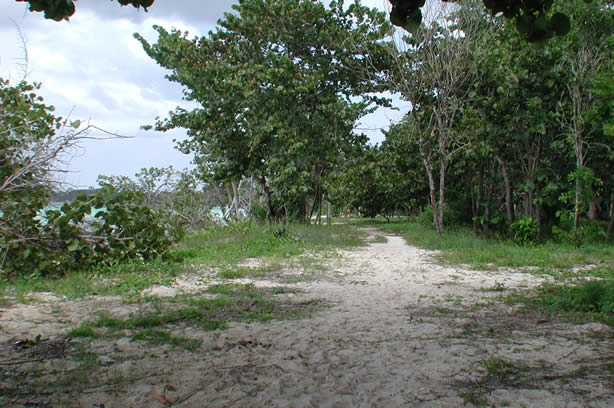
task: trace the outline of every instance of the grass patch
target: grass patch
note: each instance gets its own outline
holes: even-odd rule
[[[198,339],[192,339],[180,336],[174,336],[164,331],[156,330],[149,328],[140,331],[133,336],[133,340],[139,340],[149,342],[149,343],[158,345],[163,344],[168,344],[174,346],[183,348],[190,351],[195,351],[202,345],[202,340]]]
[[[482,365],[490,375],[496,378],[500,382],[504,384],[510,384],[525,376],[522,372],[522,368],[506,360],[492,356],[487,359],[480,361],[480,365]]]
[[[72,329],[68,334],[67,336],[73,338],[82,338],[86,337],[93,338],[97,337],[96,333],[90,325],[84,325],[77,328]]]
[[[12,280],[0,281],[0,292],[14,293],[17,301],[24,303],[29,301],[28,294],[38,292],[50,292],[68,299],[74,299],[97,295],[138,296],[142,290],[155,284],[171,285],[177,277],[187,269],[178,264],[166,262],[152,262],[150,263],[127,263],[110,267],[106,267],[91,271],[76,271],[61,277],[46,277],[38,275],[33,275]]]
[[[530,296],[516,293],[506,297],[505,301],[509,304],[523,303],[528,307],[552,315],[563,313],[570,317],[582,320],[595,320],[614,325],[614,279],[598,280],[581,280],[572,285],[563,285],[546,283],[537,288],[536,293]]]
[[[569,245],[550,241],[540,245],[530,246],[519,246],[511,240],[489,239],[476,235],[469,229],[454,229],[446,230],[442,236],[438,236],[434,229],[420,224],[396,222],[386,223],[376,222],[372,224],[386,231],[403,236],[409,244],[425,248],[439,251],[437,258],[440,262],[452,265],[465,264],[475,269],[484,270],[490,270],[498,268],[532,268],[532,272],[551,275],[563,279],[580,275],[599,277],[614,277],[614,246],[605,244],[588,244],[579,248]],[[583,265],[595,265],[592,268],[578,272],[573,269]]]
[[[495,282],[495,284],[491,287],[481,288],[480,290],[483,292],[502,292],[507,290],[507,288],[504,283],[499,282]]]
[[[107,329],[105,336],[122,336],[132,333],[133,340],[144,340],[152,343],[177,345],[190,350],[200,347],[189,339],[173,336],[168,333],[168,328],[172,325],[184,324],[197,326],[205,330],[214,330],[226,328],[229,321],[267,321],[275,319],[296,319],[306,317],[324,306],[324,302],[318,298],[300,302],[291,301],[278,295],[300,292],[296,289],[283,287],[267,288],[257,288],[251,284],[247,285],[232,283],[209,286],[208,293],[217,295],[213,297],[184,296],[181,303],[187,306],[171,308],[176,302],[168,302],[166,311],[164,305],[157,304],[154,311],[123,319],[115,318],[103,313],[98,315],[97,319],[71,331],[69,337],[98,337],[93,328]]]
[[[480,407],[488,406],[490,403],[488,399],[483,391],[467,391],[459,393],[459,395],[464,401],[464,405],[469,403],[474,405]]]
[[[281,265],[291,258],[306,252],[315,253],[342,248],[348,248],[365,244],[367,233],[351,225],[296,225],[267,227],[253,222],[242,222],[223,226],[215,226],[187,235],[177,248],[172,251],[171,261],[154,261],[146,263],[127,263],[86,271],[76,271],[67,275],[53,278],[34,274],[13,279],[0,276],[0,296],[2,304],[10,304],[14,295],[18,302],[28,302],[30,292],[50,292],[69,299],[73,299],[96,295],[117,295],[129,298],[138,298],[143,290],[156,284],[171,286],[178,276],[199,266],[221,268],[220,277],[227,279],[236,279],[247,276],[252,277],[264,277],[270,270],[237,267],[236,264],[249,258],[264,258],[267,265]]]
[[[308,250],[320,251],[364,245],[367,234],[351,225],[302,225],[276,226],[269,228],[253,222],[244,222],[222,227],[218,226],[202,230],[189,235],[184,239],[176,253],[190,262],[195,262],[213,266],[235,264],[249,258],[265,257],[270,260],[282,260],[299,255]]]
[[[377,243],[384,244],[388,242],[388,238],[386,236],[382,235],[377,235],[372,238],[371,243]]]

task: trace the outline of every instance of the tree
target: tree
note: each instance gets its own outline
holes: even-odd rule
[[[382,101],[368,94],[385,89],[377,77],[383,73],[388,65],[388,56],[381,41],[390,28],[385,22],[385,15],[354,3],[346,9],[342,2],[332,2],[327,10],[322,4],[295,0],[250,0],[233,6],[238,14],[227,14],[217,29],[206,37],[191,39],[185,34],[156,27],[160,39],[153,45],[137,35],[148,55],[162,66],[171,70],[168,79],[186,86],[185,99],[197,102],[199,107],[190,111],[180,108],[171,113],[168,119],[158,122],[156,128],[160,131],[182,126],[188,130],[189,139],[179,145],[182,151],[196,153],[195,161],[203,175],[230,182],[252,177],[260,183],[269,217],[289,216],[308,219],[326,192],[326,179],[346,150],[359,141],[353,131],[355,121],[370,110],[370,105]]]
[[[568,76],[565,95],[561,103],[561,125],[568,135],[575,159],[575,169],[571,176],[574,180],[575,188],[573,200],[574,204],[572,234],[577,235],[581,213],[589,203],[583,198],[592,193],[592,185],[602,181],[595,178],[594,171],[588,166],[589,152],[592,147],[591,138],[592,134],[602,130],[597,127],[591,125],[587,117],[593,110],[596,102],[592,91],[595,86],[596,79],[606,65],[611,65],[611,52],[608,48],[608,40],[614,31],[610,12],[601,9],[599,2],[588,5],[584,3],[574,6],[575,21],[580,23],[565,40],[563,45],[566,50],[566,54],[561,64]]]
[[[463,4],[462,13],[458,13],[452,18],[443,14],[436,17],[430,25],[419,28],[414,34],[399,41],[398,46],[403,48],[399,54],[393,49],[392,54],[396,60],[395,76],[393,78],[396,90],[413,105],[409,114],[413,116],[413,123],[417,128],[420,154],[428,177],[431,207],[433,212],[433,223],[437,232],[441,234],[444,224],[446,169],[453,155],[464,143],[453,130],[473,83],[477,77],[476,53],[473,45],[482,32],[480,11],[474,2]],[[434,173],[438,169],[438,184]]]

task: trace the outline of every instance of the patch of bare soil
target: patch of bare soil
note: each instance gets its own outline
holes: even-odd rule
[[[530,312],[521,313],[496,298],[504,288],[532,288],[540,283],[539,277],[515,271],[483,272],[439,266],[431,262],[431,252],[408,246],[402,238],[386,234],[387,243],[374,243],[327,260],[332,278],[301,281],[292,285],[304,292],[287,295],[295,299],[323,298],[330,306],[305,319],[252,323],[233,323],[228,329],[209,332],[183,324],[171,328],[174,335],[203,340],[199,349],[191,351],[167,344],[152,344],[133,340],[129,336],[67,341],[66,332],[102,309],[113,316],[128,316],[144,305],[124,304],[116,298],[94,299],[75,302],[50,298],[44,303],[4,307],[0,312],[0,393],[4,406],[158,407],[457,407],[461,406],[532,407],[614,407],[614,392],[612,371],[614,339],[611,327],[597,323],[576,324]],[[257,287],[274,287],[278,282],[260,280]],[[198,294],[205,286],[200,284],[185,289]],[[386,235],[372,229],[373,235]]]

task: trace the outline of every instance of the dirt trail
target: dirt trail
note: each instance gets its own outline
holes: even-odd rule
[[[345,252],[331,260],[330,271],[334,278],[296,284],[306,292],[299,296],[325,298],[332,306],[307,319],[264,323],[236,323],[222,331],[206,332],[190,328],[179,328],[183,336],[203,338],[202,348],[193,353],[166,346],[157,346],[144,350],[142,345],[127,339],[97,340],[93,342],[94,351],[106,358],[106,375],[122,376],[123,380],[86,390],[78,395],[48,396],[49,400],[86,407],[151,407],[169,405],[180,407],[456,407],[467,405],[506,407],[614,407],[614,391],[612,376],[613,335],[609,326],[596,323],[577,325],[531,313],[519,314],[496,298],[504,288],[528,288],[540,284],[539,279],[529,274],[516,272],[480,272],[438,266],[430,260],[431,252],[408,246],[402,238],[371,229],[372,236],[385,235],[387,241]],[[82,310],[96,310],[91,301],[52,303],[41,306],[29,305],[0,308],[0,344],[25,335],[34,336],[44,328],[46,336],[60,335],[63,327],[70,327],[84,318]],[[52,366],[70,368],[70,364],[59,359],[46,362]],[[136,306],[114,305],[125,313]],[[97,300],[107,307],[118,299]]]

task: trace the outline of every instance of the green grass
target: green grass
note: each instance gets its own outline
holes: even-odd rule
[[[97,336],[95,332],[91,326],[87,324],[74,329],[73,329],[68,333],[68,337],[77,338],[84,337],[88,337],[93,338]]]
[[[459,395],[464,401],[465,405],[469,403],[479,407],[484,407],[489,405],[489,400],[485,397],[484,392],[478,391],[467,391],[459,393]]]
[[[296,225],[267,227],[253,222],[243,222],[224,226],[212,227],[187,235],[172,253],[174,261],[156,261],[145,263],[126,263],[89,271],[79,271],[55,278],[33,275],[10,279],[0,276],[0,296],[3,304],[10,304],[15,299],[19,302],[28,302],[32,292],[50,292],[68,299],[73,299],[96,295],[115,295],[138,299],[142,290],[155,284],[171,285],[179,275],[191,271],[200,266],[220,268],[220,277],[227,279],[235,279],[243,277],[262,277],[276,268],[279,269],[286,259],[306,253],[319,253],[340,248],[347,248],[365,244],[367,234],[350,225]],[[261,258],[267,270],[238,267],[237,264],[249,258]],[[299,262],[306,263],[305,267],[316,267],[316,263],[305,258]]]
[[[232,226],[209,228],[187,236],[181,244],[177,254],[190,262],[212,265],[224,265],[237,263],[249,258],[265,257],[270,260],[285,259],[301,254],[307,251],[322,251],[363,245],[367,234],[349,225],[304,225],[300,224],[281,227],[277,226],[268,228],[255,223],[245,223],[245,227],[238,229]],[[275,233],[282,230],[281,234]]]
[[[543,284],[533,293],[526,295],[515,293],[504,298],[508,304],[514,304],[521,303],[530,308],[535,309],[541,312],[553,315],[564,313],[569,317],[584,320],[597,320],[614,325],[614,279],[579,280],[571,284],[555,284],[547,283]]]
[[[173,307],[177,302],[169,301],[167,305],[155,305],[154,310],[124,319],[116,318],[104,313],[99,314],[96,320],[85,323],[69,332],[69,337],[115,337],[131,335],[133,340],[142,340],[157,344],[169,344],[182,347],[193,351],[201,345],[190,339],[173,336],[168,332],[170,328],[179,325],[190,325],[199,327],[205,330],[214,330],[226,328],[229,321],[267,321],[275,319],[296,319],[309,316],[313,312],[322,308],[324,304],[319,298],[300,302],[289,301],[280,295],[300,292],[296,289],[283,287],[269,288],[257,288],[253,285],[229,283],[209,287],[207,291],[217,297],[182,296],[180,303],[187,306]],[[94,332],[94,328],[105,332]]]
[[[133,336],[133,340],[139,340],[149,342],[149,343],[158,345],[163,344],[169,344],[173,346],[180,347],[190,351],[195,351],[202,345],[202,340],[198,339],[192,339],[180,336],[174,336],[166,332],[149,328],[140,331]]]
[[[485,238],[474,234],[470,229],[447,230],[441,237],[431,228],[415,223],[378,223],[373,224],[384,230],[400,235],[410,244],[429,249],[440,251],[436,258],[441,262],[452,265],[465,264],[475,269],[484,270],[499,268],[523,268],[532,267],[536,273],[547,274],[562,278],[571,277],[576,275],[571,269],[580,265],[598,265],[589,271],[582,271],[583,275],[606,277],[614,277],[614,246],[603,244],[588,244],[580,248],[569,245],[553,242],[549,242],[539,245],[524,247],[516,244],[510,240],[498,240]]]
[[[381,235],[377,235],[370,241],[373,243],[380,243],[384,244],[388,242],[388,240],[386,236]]]
[[[519,379],[525,376],[521,367],[510,361],[492,356],[487,359],[480,361],[480,365],[485,368],[489,375],[497,378],[501,383],[508,384],[516,382]]]
[[[14,294],[17,301],[24,303],[30,301],[29,294],[37,292],[50,292],[68,299],[74,299],[97,295],[138,296],[142,290],[155,284],[169,285],[173,283],[176,277],[187,269],[180,264],[164,262],[152,262],[150,263],[127,263],[111,267],[107,267],[92,271],[76,271],[60,277],[29,276],[0,282],[0,294]]]

